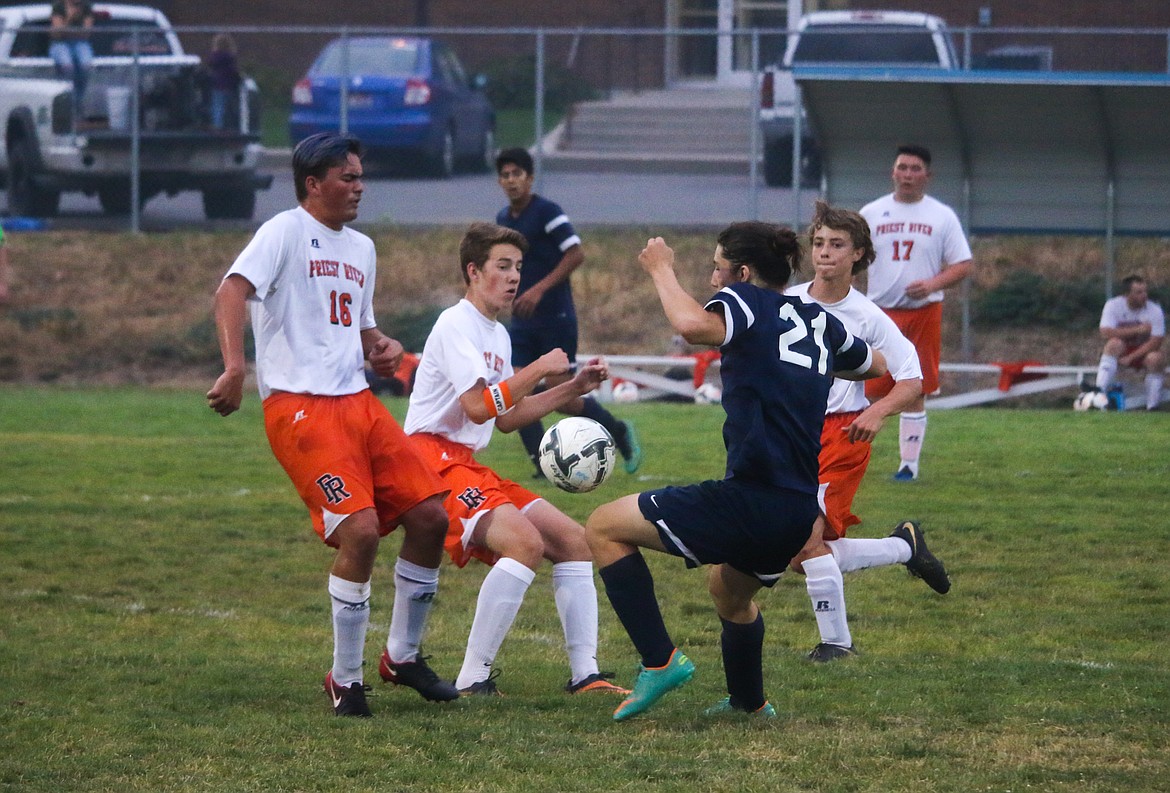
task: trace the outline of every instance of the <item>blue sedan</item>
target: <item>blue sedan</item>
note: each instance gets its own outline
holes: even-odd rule
[[[439,40],[414,37],[355,37],[335,40],[326,45],[307,73],[293,88],[289,130],[293,144],[314,132],[341,130],[343,87],[346,98],[346,130],[360,139],[372,157],[389,157],[396,165],[421,166],[437,176],[449,177],[460,163],[482,170],[494,169],[495,145],[495,112],[482,89],[482,78],[470,79],[455,52]]]

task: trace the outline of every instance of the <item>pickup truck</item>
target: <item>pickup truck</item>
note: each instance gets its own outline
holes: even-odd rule
[[[882,66],[951,69],[958,69],[958,59],[951,36],[942,18],[921,13],[873,11],[826,11],[807,14],[802,17],[795,32],[791,34],[781,63],[767,67],[762,74],[760,120],[764,148],[763,167],[765,183],[770,186],[791,186],[793,182],[793,165],[797,102],[792,70],[794,65]],[[820,180],[820,159],[816,145],[815,132],[801,107],[801,184],[814,187]]]
[[[269,188],[273,177],[256,173],[261,151],[259,140],[259,94],[254,80],[244,79],[224,130],[210,128],[210,94],[199,56],[187,54],[164,14],[148,6],[95,3],[95,24],[89,35],[94,57],[85,96],[73,98],[73,82],[58,75],[49,53],[50,3],[0,7],[0,119],[5,133],[0,152],[0,181],[7,185],[10,214],[49,218],[57,214],[61,194],[70,190],[97,196],[106,215],[128,214],[132,203],[131,167],[137,153],[140,204],[160,193],[172,195],[185,190],[201,191],[206,218],[249,219],[254,211],[256,190]]]

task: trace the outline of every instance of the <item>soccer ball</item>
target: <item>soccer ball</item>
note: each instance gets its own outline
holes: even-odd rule
[[[711,383],[703,383],[694,391],[694,402],[697,404],[717,404],[721,402],[722,392],[719,387]]]
[[[597,422],[583,417],[568,417],[557,422],[545,432],[539,447],[539,465],[545,476],[561,489],[573,493],[584,493],[595,489],[607,480],[615,467],[615,443],[609,432]]]
[[[1092,410],[1103,410],[1107,409],[1109,402],[1107,395],[1101,391],[1091,390],[1080,393],[1076,398],[1073,406],[1075,411],[1082,412]]]
[[[638,401],[639,397],[639,389],[636,383],[632,381],[624,380],[614,385],[612,391],[613,400],[618,403],[633,403]]]

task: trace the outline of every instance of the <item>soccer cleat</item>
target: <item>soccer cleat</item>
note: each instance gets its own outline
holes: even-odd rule
[[[632,692],[618,707],[613,714],[613,720],[621,721],[646,711],[667,693],[683,685],[693,677],[695,670],[694,664],[676,647],[666,665],[658,668],[642,668],[635,682]]]
[[[464,688],[457,690],[460,697],[481,697],[485,696],[496,697],[501,697],[504,695],[499,690],[495,680],[500,675],[500,670],[492,670],[487,679],[476,682]]]
[[[608,681],[615,675],[610,672],[599,672],[588,676],[575,684],[570,679],[565,686],[565,691],[571,694],[591,692],[616,693],[625,695],[631,693],[629,689],[625,689]]]
[[[912,481],[917,479],[917,477],[911,470],[909,466],[903,466],[892,477],[894,481]]]
[[[704,711],[704,716],[713,717],[734,714],[744,714],[748,717],[769,720],[777,718],[776,709],[766,700],[763,705],[756,710],[750,711],[731,705],[730,695],[713,706]]]
[[[331,699],[335,715],[340,716],[365,717],[371,717],[372,715],[367,703],[365,692],[368,688],[361,682],[356,682],[347,687],[340,686],[334,683],[331,670],[326,676],[324,682],[324,689]]]
[[[426,663],[427,657],[420,655],[413,662],[396,663],[391,660],[388,652],[385,648],[379,663],[379,673],[384,681],[413,688],[426,700],[441,702],[456,700],[459,696],[459,692],[450,682],[442,680]]]
[[[643,458],[643,453],[636,430],[632,422],[628,421],[620,421],[624,431],[619,434],[621,438],[615,437],[615,443],[623,459],[623,466],[625,471],[630,474],[635,473],[640,466]]]
[[[821,642],[809,652],[807,658],[814,663],[823,663],[846,657],[855,656],[859,654],[854,645],[848,647]]]
[[[910,574],[923,580],[934,590],[943,595],[949,591],[951,584],[943,563],[928,550],[924,538],[924,534],[916,522],[907,520],[899,524],[889,536],[902,538],[911,548],[911,558],[904,564]]]

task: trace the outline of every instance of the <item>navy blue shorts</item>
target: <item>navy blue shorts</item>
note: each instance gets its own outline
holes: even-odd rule
[[[533,326],[516,327],[514,322],[509,331],[512,347],[512,366],[517,370],[532,363],[551,350],[559,348],[565,352],[572,366],[576,362],[578,339],[578,330],[576,321],[571,319],[563,322]]]
[[[660,538],[669,552],[684,559],[688,567],[726,563],[741,572],[755,577],[765,586],[772,586],[807,541],[819,509],[816,495],[724,478],[681,487],[672,486],[639,494],[638,505],[644,517],[656,525]]]

